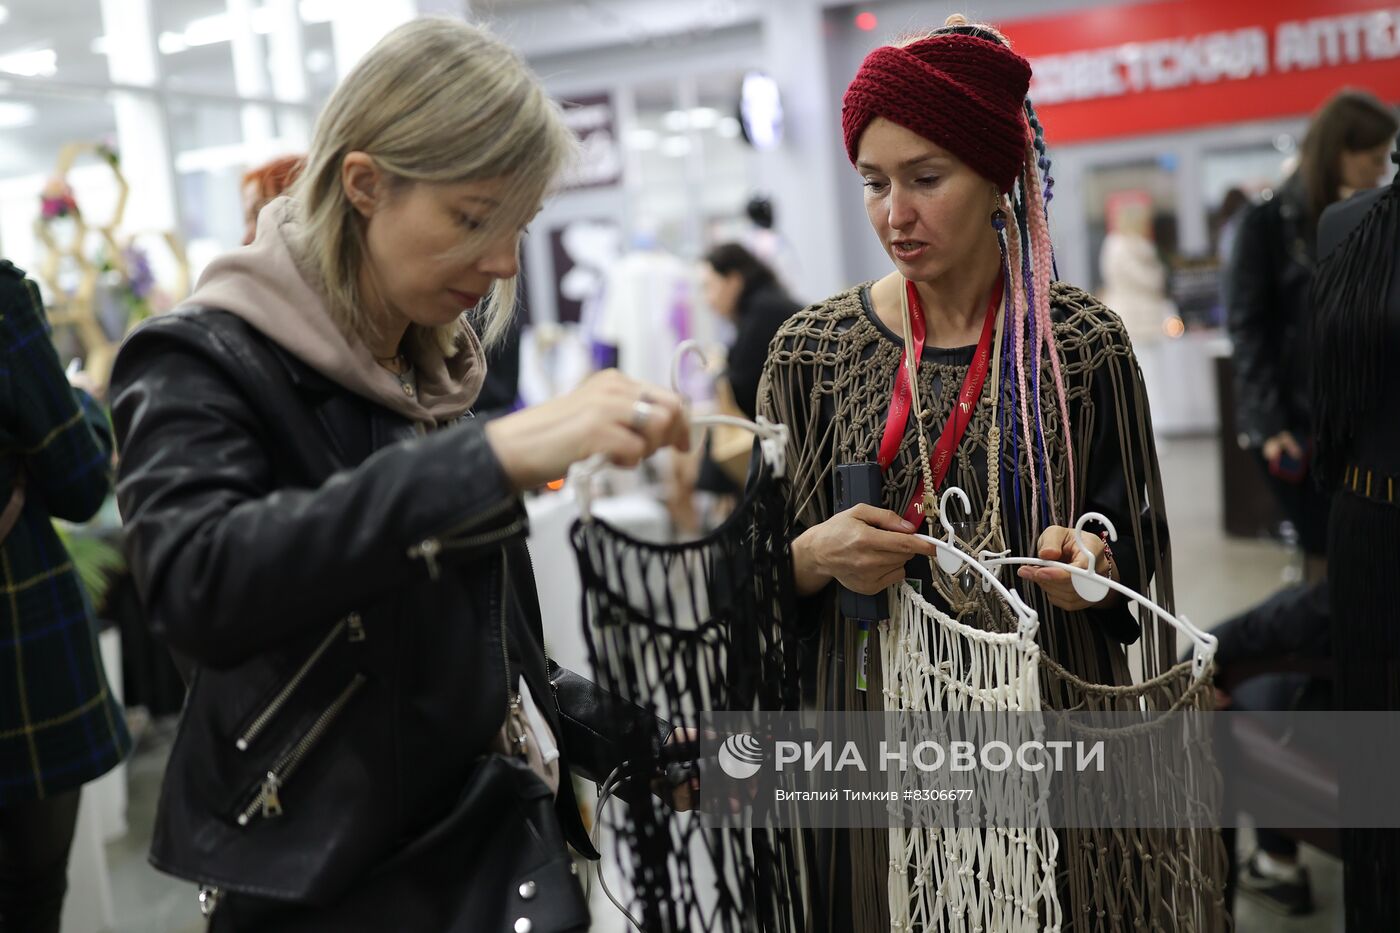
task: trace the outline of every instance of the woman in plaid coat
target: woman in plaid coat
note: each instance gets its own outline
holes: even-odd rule
[[[0,929],[17,933],[58,931],[80,787],[116,766],[132,745],[121,709],[110,690],[100,659],[92,610],[69,557],[54,530],[51,518],[85,522],[97,512],[111,488],[111,435],[106,413],[83,392],[70,387],[52,343],[36,287],[8,261],[0,261],[0,533],[0,695]]]

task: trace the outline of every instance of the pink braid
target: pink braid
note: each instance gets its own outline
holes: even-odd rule
[[[1040,176],[1035,168],[1035,153],[1033,148],[1028,146],[1027,195],[1028,228],[1031,241],[1032,266],[1035,276],[1036,313],[1044,338],[1053,376],[1064,436],[1069,484],[1069,500],[1066,520],[1071,523],[1075,520],[1077,503],[1074,455],[1066,392],[1050,314],[1050,285],[1052,262],[1052,249]]]
[[[1014,215],[1007,218],[1006,228],[1011,281],[1007,283],[1008,313],[1014,327],[1014,348],[1019,389],[1020,417],[1028,465],[1031,475],[1032,517],[1038,516],[1038,483],[1035,478],[1036,458],[1033,433],[1031,427],[1028,394],[1026,334],[1028,319],[1025,290],[1021,275],[1022,259],[1019,226]],[[1035,355],[1038,364],[1038,351]]]

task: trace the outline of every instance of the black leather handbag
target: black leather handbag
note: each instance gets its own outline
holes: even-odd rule
[[[380,866],[330,908],[314,908],[237,893],[219,896],[208,933],[346,933],[388,931],[399,933],[565,933],[589,928],[589,913],[572,858],[568,855],[549,789],[521,760],[493,755],[484,756],[454,808],[438,823]],[[497,818],[485,821],[481,814],[494,814]]]

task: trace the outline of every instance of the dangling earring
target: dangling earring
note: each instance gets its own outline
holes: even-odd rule
[[[998,206],[992,212],[990,216],[991,224],[999,233],[1005,229],[1006,217],[1006,213],[1002,207]]]

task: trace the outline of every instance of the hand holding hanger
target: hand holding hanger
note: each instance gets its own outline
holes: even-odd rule
[[[585,447],[593,446],[567,461],[559,470],[568,469],[566,484],[574,491],[583,521],[590,521],[594,479],[607,461],[619,466],[634,466],[657,449],[671,445],[682,451],[690,450],[690,433],[693,428],[722,423],[751,431],[758,437],[765,464],[780,478],[784,472],[788,434],[786,426],[759,418],[757,422],[721,415],[689,417],[687,403],[678,390],[668,392],[633,381],[611,369],[594,376],[565,400],[581,394],[596,380],[605,380],[598,390],[601,412],[575,409],[567,412],[580,422],[561,426],[575,434],[585,430]],[[672,369],[673,387],[678,385],[681,362],[690,352],[705,357],[698,341],[683,341],[674,353]],[[615,430],[619,424],[641,438],[641,445]],[[622,422],[609,422],[610,417],[621,417]],[[596,423],[601,414],[604,424]],[[547,478],[559,476],[557,471]]]
[[[1082,557],[1087,566],[1082,566],[1076,561],[1064,562],[1063,537],[1041,535],[1041,550],[1060,550],[1061,559],[1020,557],[984,552],[976,559],[982,570],[991,571],[1003,566],[1019,566],[1018,575],[1033,579],[1021,571],[1033,569],[1050,571],[1066,578],[1077,603],[1082,602],[1084,607],[1099,605],[1111,594],[1124,598],[1156,616],[1194,643],[1193,676],[1203,678],[1214,656],[1218,642],[1216,637],[1198,628],[1185,617],[1170,612],[1149,597],[1127,587],[1113,577],[1100,572],[1100,557],[1106,548],[1092,545],[1093,536],[1085,533],[1085,524],[1094,522],[1104,527],[1109,541],[1117,540],[1116,527],[1102,513],[1088,512],[1080,516],[1070,534],[1076,557]],[[962,489],[949,487],[939,501],[939,520],[946,532],[947,540],[939,555],[939,564],[945,573],[953,573],[969,558],[956,550],[954,529],[947,508],[950,497],[956,496],[967,510],[971,504]],[[984,581],[984,592],[993,586],[989,579]]]
[[[1058,562],[1103,574],[1110,579],[1118,580],[1118,567],[1111,559],[1105,559],[1106,554],[1111,555],[1106,541],[1098,536],[1062,526],[1050,526],[1041,534],[1037,548],[1037,556],[1042,560]],[[1043,566],[1021,566],[1018,571],[1019,577],[1033,582],[1042,589],[1053,606],[1066,611],[1077,611],[1092,608],[1104,608],[1118,602],[1120,598],[1117,593],[1107,592],[1098,600],[1086,599],[1079,588],[1083,584],[1067,570]]]
[[[690,444],[690,427],[681,398],[673,392],[630,379],[614,369],[594,374],[574,391],[545,403],[489,421],[484,430],[506,476],[515,490],[532,489],[556,478],[580,461],[608,462],[630,468],[661,447],[673,446],[686,451]]]

